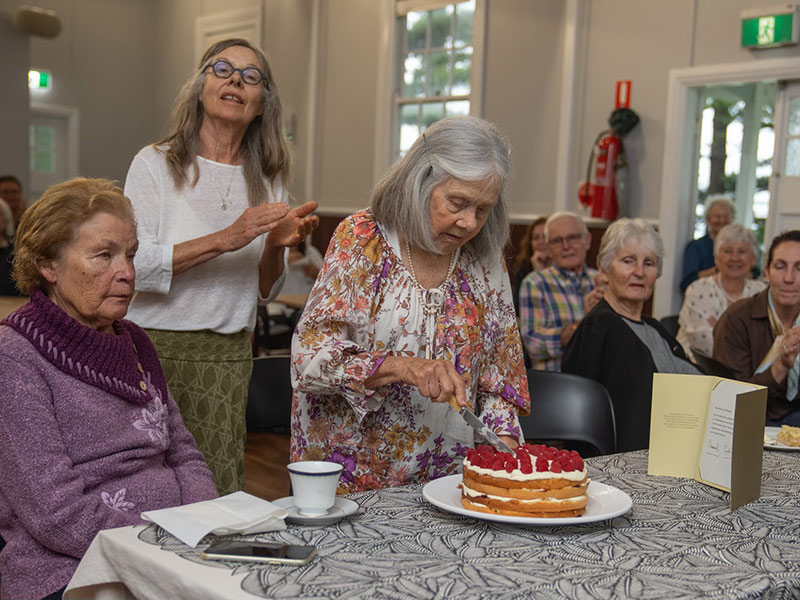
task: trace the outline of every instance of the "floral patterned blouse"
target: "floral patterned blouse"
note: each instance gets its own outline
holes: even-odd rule
[[[517,415],[529,412],[529,397],[520,339],[511,296],[509,277],[501,262],[486,266],[467,249],[462,249],[448,280],[441,286],[445,298],[435,318],[435,333],[429,336],[416,283],[402,262],[397,234],[382,230],[369,209],[352,214],[339,225],[328,249],[323,266],[294,335],[292,350],[293,388],[291,460],[326,460],[344,464],[339,493],[346,493],[421,482],[458,472],[467,449],[474,445],[473,431],[448,403],[433,403],[414,387],[400,382],[369,390],[363,384],[389,355],[424,357],[429,337],[433,339],[432,357],[452,361],[467,384],[467,395],[477,415],[498,434],[521,437]]]

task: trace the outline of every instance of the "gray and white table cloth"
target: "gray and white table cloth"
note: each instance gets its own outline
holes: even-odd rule
[[[172,593],[195,599],[198,591],[175,592],[175,587],[182,576],[224,582],[226,590],[215,595],[210,584],[201,584],[207,598],[355,598],[359,599],[522,598],[800,598],[800,453],[765,451],[761,498],[731,513],[728,494],[688,479],[648,476],[646,450],[588,459],[590,478],[626,491],[633,499],[633,509],[625,515],[604,522],[556,526],[519,526],[485,521],[441,511],[423,500],[421,485],[366,492],[347,496],[361,504],[358,513],[325,528],[291,525],[286,530],[248,538],[318,546],[318,556],[304,568],[201,560],[199,549],[191,549],[154,525],[136,532],[135,549],[156,567],[172,574]],[[150,587],[136,589],[138,574],[117,577],[138,597],[148,597]],[[164,567],[165,555],[201,575],[180,574],[174,566]],[[106,553],[124,552],[126,548],[109,540],[120,530],[111,530],[105,541]],[[90,597],[77,594],[66,599]]]

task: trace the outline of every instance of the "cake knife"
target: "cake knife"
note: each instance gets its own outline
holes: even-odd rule
[[[476,432],[482,436],[494,447],[502,452],[514,454],[513,450],[504,442],[470,410],[465,407],[461,407],[458,411],[462,417]]]

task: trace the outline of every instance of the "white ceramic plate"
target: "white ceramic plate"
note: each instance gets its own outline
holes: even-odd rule
[[[272,503],[287,510],[287,515],[286,520],[290,522],[306,525],[312,525],[323,526],[332,524],[354,513],[360,507],[355,501],[337,496],[333,507],[329,510],[327,514],[318,516],[309,516],[301,514],[295,505],[293,495],[272,501]]]
[[[579,517],[557,518],[530,518],[492,514],[475,511],[465,508],[461,502],[461,492],[458,487],[463,477],[459,474],[445,477],[431,481],[423,489],[423,496],[430,503],[446,511],[478,519],[512,524],[542,526],[567,525],[596,522],[619,516],[629,511],[632,506],[632,500],[629,495],[615,487],[593,481],[590,481],[587,492],[588,500],[585,514]]]
[[[785,451],[800,451],[800,447],[788,446],[777,441],[777,433],[780,431],[781,427],[775,427],[767,426],[765,429],[765,436],[773,440],[773,443],[767,443],[765,438],[764,448],[769,449]]]

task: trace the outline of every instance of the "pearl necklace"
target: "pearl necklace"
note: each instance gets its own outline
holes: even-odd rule
[[[405,246],[409,269],[423,312],[426,318],[426,334],[427,338],[426,351],[426,359],[432,359],[435,339],[436,319],[436,314],[444,303],[446,296],[443,288],[447,285],[453,272],[459,252],[458,249],[452,253],[448,270],[447,275],[444,280],[438,287],[429,289],[424,288],[418,281],[413,264],[410,243],[406,239]]]
[[[728,305],[736,301],[741,298],[741,292],[738,298],[732,298],[727,292],[724,288],[720,280],[720,275],[721,274],[717,273],[714,278],[717,285],[726,299]],[[742,292],[743,294],[743,289]]]

